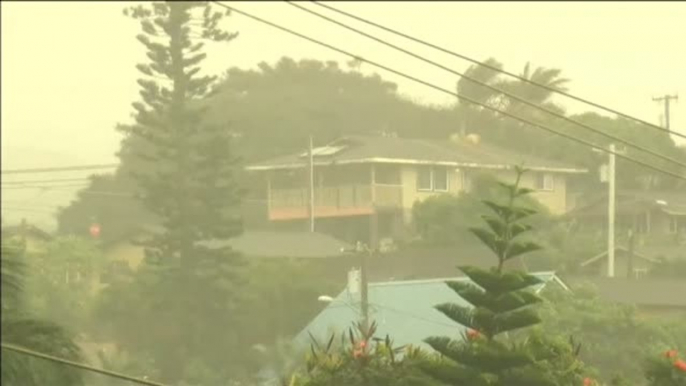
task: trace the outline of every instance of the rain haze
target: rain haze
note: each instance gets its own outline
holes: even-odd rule
[[[489,373],[499,386],[515,382],[512,368],[481,366],[476,341],[491,345],[538,337],[516,354],[533,361],[547,346],[558,345],[559,355],[543,366],[523,365],[525,383],[542,376],[558,385],[661,385],[669,375],[686,386],[686,322],[686,276],[686,49],[686,4],[676,2],[177,2],[22,2],[2,2],[2,197],[3,263],[21,256],[32,269],[18,278],[3,265],[3,281],[25,280],[26,303],[2,302],[65,330],[50,337],[54,345],[31,347],[30,327],[14,340],[2,339],[18,372],[3,374],[3,384],[30,386],[59,378],[57,386],[126,384],[111,378],[43,362],[21,362],[23,349],[78,361],[122,375],[169,385],[415,385],[444,385],[439,366],[454,372],[452,380]],[[520,325],[466,318],[487,305],[446,280],[479,283],[484,299],[507,291],[506,272],[546,301]],[[458,72],[460,76],[304,11],[314,11]],[[354,58],[252,19],[250,14],[353,54]],[[467,61],[363,22],[367,20],[475,60]],[[488,272],[502,287],[483,285],[473,269]],[[355,334],[324,349],[331,334],[349,330]],[[458,355],[435,336],[452,338],[469,358]],[[399,358],[389,358],[382,344],[398,345]],[[379,378],[373,382],[353,376],[350,369]],[[602,108],[567,98],[558,91],[591,101]],[[515,347],[498,346],[496,362]],[[444,302],[464,308],[464,313],[436,306]],[[556,370],[579,362],[573,374]],[[10,323],[31,324],[3,317],[3,332]],[[339,364],[329,373],[325,357]],[[393,341],[372,343],[372,335]],[[504,311],[488,309],[494,320]],[[136,311],[120,305],[136,301]]]

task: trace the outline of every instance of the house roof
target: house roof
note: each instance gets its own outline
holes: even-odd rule
[[[624,190],[616,193],[616,200],[615,209],[618,214],[633,214],[641,212],[647,209],[657,209],[671,215],[686,216],[686,195],[681,192],[673,192],[667,191],[663,192]],[[567,217],[586,216],[607,216],[607,192],[602,192],[592,196],[586,203],[571,211],[566,214]]]
[[[217,240],[205,242],[204,245],[214,247],[228,246],[248,257],[279,258],[321,258],[339,256],[348,254],[342,250],[348,250],[352,247],[346,243],[328,235],[314,232],[285,232],[263,231],[246,231],[237,237],[227,240]],[[131,234],[118,241],[121,242],[135,239],[143,234],[160,231],[159,227],[149,226],[140,228],[137,233]],[[115,245],[113,240],[108,246]]]
[[[600,297],[605,300],[620,303],[641,306],[682,307],[686,308],[686,280],[682,279],[646,278],[634,279],[618,277],[613,278],[601,277],[570,277],[564,279],[570,284],[573,289],[578,286],[589,284],[596,288]]]
[[[349,250],[352,246],[331,236],[314,232],[280,232],[258,231],[247,231],[237,237],[224,242],[213,242],[212,245],[227,245],[247,256],[260,257],[276,257],[281,258],[285,257],[304,258],[324,258],[349,254],[343,250]]]
[[[46,231],[43,230],[33,225],[23,223],[25,224],[21,224],[3,227],[2,232],[3,236],[21,236],[23,233],[27,236],[35,237],[42,240],[46,241],[52,239],[52,235]]]
[[[465,276],[456,278],[370,283],[368,293],[370,309],[370,319],[378,324],[377,336],[382,337],[388,334],[397,345],[411,345],[429,348],[423,341],[430,336],[447,336],[458,339],[467,328],[456,323],[434,308],[437,304],[448,302],[468,307],[468,303],[453,291],[444,282],[448,280],[461,281],[470,281]],[[360,316],[357,310],[359,306],[358,295],[352,294],[346,288],[294,338],[294,346],[302,348],[311,345],[310,334],[319,341],[326,341],[333,332],[344,332],[355,322],[359,320]],[[553,282],[566,288],[552,271],[531,274],[542,280],[542,284],[535,286],[536,291]]]
[[[583,267],[590,265],[599,261],[604,258],[608,256],[608,251],[606,250],[598,254],[581,263],[580,266]],[[650,262],[655,262],[655,260],[634,251],[634,257]],[[628,254],[629,250],[626,248],[618,245],[615,249],[615,253],[620,252]]]
[[[402,138],[383,136],[349,136],[338,139],[326,146],[313,150],[314,165],[376,163],[416,164],[437,165],[472,168],[509,169],[518,164],[533,170],[572,173],[583,173],[587,170],[556,161],[544,159],[526,154],[522,154],[509,150],[482,143],[475,144],[463,142]],[[300,153],[279,157],[250,165],[245,169],[253,171],[298,168],[305,167],[308,161],[305,153]]]
[[[475,266],[483,269],[487,269],[494,266],[496,259],[489,248],[480,243],[462,245],[458,248],[453,246],[449,247],[406,246],[395,251],[369,259],[368,264],[370,280],[382,281],[391,280],[401,280],[432,279],[445,277],[447,272],[454,272],[460,276],[457,266]],[[520,255],[504,262],[504,270],[528,271],[525,261]]]

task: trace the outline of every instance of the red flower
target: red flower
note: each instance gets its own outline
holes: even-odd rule
[[[363,349],[367,346],[367,342],[365,340],[361,340],[358,345],[359,347]]]
[[[677,350],[672,349],[665,352],[665,357],[668,358],[675,358],[677,355]]]
[[[481,335],[482,334],[478,331],[473,329],[469,329],[467,332],[467,336],[469,340],[473,340],[479,338]]]
[[[676,360],[674,363],[674,367],[682,371],[686,372],[686,362],[682,360]]]
[[[595,380],[591,378],[587,377],[585,379],[584,377],[583,384],[585,386],[590,386],[595,385]]]

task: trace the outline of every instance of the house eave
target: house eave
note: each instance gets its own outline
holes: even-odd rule
[[[370,158],[352,159],[349,160],[315,161],[314,166],[344,165],[347,164],[373,164],[371,163],[386,164],[423,165],[440,166],[487,169],[496,170],[510,170],[514,169],[514,165],[490,164],[486,164],[469,162],[436,161],[413,159],[385,158],[380,157],[374,157]],[[248,166],[244,170],[251,171],[261,171],[280,170],[297,169],[307,167],[308,163],[303,162],[298,163]],[[534,171],[575,174],[588,173],[587,169],[538,166],[526,167],[528,169]]]

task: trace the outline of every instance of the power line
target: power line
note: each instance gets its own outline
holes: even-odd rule
[[[60,179],[56,179],[30,180],[8,181],[2,181],[2,185],[10,185],[38,183],[45,183],[68,182],[84,182],[89,181],[88,177],[84,178],[80,178]]]
[[[38,168],[16,169],[4,170],[0,171],[1,174],[20,174],[43,173],[51,173],[55,172],[76,171],[93,170],[102,169],[108,169],[117,168],[120,164],[103,164],[97,165],[82,165],[62,167],[44,168]]]
[[[0,188],[4,190],[29,189],[55,190],[59,190],[58,188],[86,187],[89,184],[67,184],[63,185],[42,186],[38,185],[12,185],[8,187],[5,186],[0,184]]]
[[[597,145],[579,138],[555,130],[541,124],[536,123],[477,101],[436,85],[367,59],[363,59],[364,62],[378,68],[450,95],[513,119],[584,145],[614,155],[618,157],[635,163],[650,169],[686,181],[686,177],[673,172],[661,169],[617,152],[612,151],[603,146]],[[216,1],[213,1],[213,3],[249,18],[303,39],[319,45],[349,57],[359,59],[361,55],[356,55],[323,42],[261,18]]]
[[[481,86],[502,94],[514,100],[568,122],[617,142],[630,146],[664,160],[686,168],[686,163],[680,161],[664,155],[621,138],[605,132],[537,104],[497,87],[488,84],[477,79],[454,70],[413,52],[343,23],[290,1],[286,0],[286,3],[302,11],[323,19],[334,24],[363,36],[415,58],[468,80]]]
[[[22,354],[38,358],[57,363],[101,374],[107,376],[124,380],[143,385],[154,386],[166,386],[160,383],[137,378],[123,374],[107,370],[101,369],[84,364],[56,357],[17,346],[0,342],[0,346],[4,349],[16,352]]]
[[[531,80],[519,75],[504,70],[464,55],[407,34],[361,17],[314,0],[311,2],[319,6],[372,26],[399,36],[442,52],[459,58],[530,84],[564,96],[577,101],[591,106],[637,122],[647,126],[653,129],[686,139],[686,135],[675,132],[646,121],[621,112],[606,106],[601,105],[584,98],[576,96],[564,91]]]
[[[0,210],[5,211],[7,210],[11,211],[22,212],[33,213],[52,214],[57,208],[53,210],[41,208],[23,208],[11,206],[7,206],[3,205],[0,209]]]

